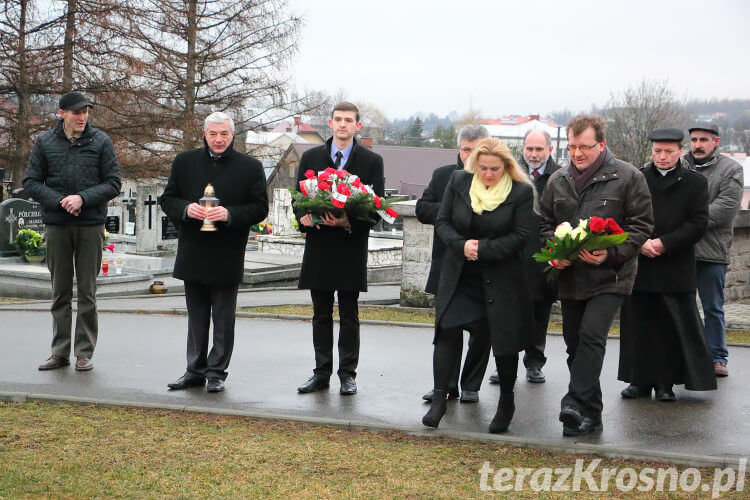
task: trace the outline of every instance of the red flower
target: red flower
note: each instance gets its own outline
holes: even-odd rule
[[[620,234],[624,232],[622,229],[615,220],[611,218],[607,218],[605,221],[606,225],[606,229],[609,234]]]
[[[313,170],[309,169],[304,174],[307,179],[311,179],[316,177],[315,173]]]
[[[343,179],[348,175],[344,172],[346,171],[338,170],[340,171],[336,171],[335,174],[340,178],[338,179]]]
[[[349,187],[342,183],[338,184],[337,185],[337,191],[341,194],[348,196],[351,194]]]
[[[356,188],[360,188],[364,185],[363,184],[358,178],[352,182],[352,186]]]
[[[390,208],[387,208],[385,211],[386,214],[392,217],[397,217],[398,213],[394,210]]]
[[[318,185],[318,189],[321,190],[325,191],[329,191],[331,187],[331,183],[320,180],[319,179]]]
[[[599,233],[605,230],[606,226],[605,220],[596,216],[592,216],[589,222],[589,230],[594,233]]]
[[[337,170],[336,170],[332,168],[328,167],[323,172],[329,175],[336,173]]]
[[[376,208],[380,208],[382,203],[380,198],[378,195],[374,195],[374,204]]]
[[[102,248],[109,250],[111,252],[115,251],[114,250],[114,244],[110,244],[105,246]]]
[[[341,172],[344,176],[349,176],[350,174],[349,172],[343,169],[342,169],[337,172]]]
[[[330,173],[326,171],[329,170],[327,169],[318,175],[318,180],[321,181],[328,181],[330,178]]]

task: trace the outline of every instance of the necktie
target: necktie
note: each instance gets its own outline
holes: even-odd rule
[[[539,178],[540,174],[537,169],[532,169],[532,175],[535,181]]]
[[[341,163],[343,155],[341,152],[342,151],[337,151],[335,157],[336,155],[336,160],[334,164],[334,166],[337,170],[341,168]]]

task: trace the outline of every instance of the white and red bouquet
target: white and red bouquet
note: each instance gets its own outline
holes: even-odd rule
[[[376,194],[370,186],[362,183],[359,177],[344,170],[336,170],[331,167],[317,173],[310,169],[305,172],[305,179],[299,182],[299,191],[289,188],[293,198],[293,203],[296,210],[311,214],[318,219],[327,212],[339,217],[345,212],[347,217],[364,221],[375,223],[375,215],[379,216],[388,223],[393,223],[398,214],[389,206],[389,202]]]
[[[578,259],[580,251],[584,249],[590,251],[606,249],[626,241],[628,233],[624,232],[614,219],[594,216],[588,219],[581,219],[577,227],[573,228],[569,222],[564,222],[556,227],[553,240],[547,240],[544,248],[531,256],[538,262],[549,262],[551,266],[547,268],[548,278],[553,278],[557,276],[560,270],[556,267],[553,261],[562,260],[574,261]]]

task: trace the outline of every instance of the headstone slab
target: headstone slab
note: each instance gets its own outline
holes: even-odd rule
[[[294,216],[292,205],[292,199],[291,194],[288,189],[273,189],[273,202],[271,214],[271,221],[274,235],[288,235],[297,234],[298,232],[292,225],[292,219]]]
[[[21,199],[11,198],[0,203],[0,256],[7,256],[18,255],[18,251],[13,241],[20,229],[31,229],[43,234],[45,230],[45,225],[42,218],[42,207],[38,202]]]
[[[111,234],[119,234],[121,231],[120,216],[114,215],[107,215],[105,223],[105,230]]]
[[[179,234],[177,228],[171,219],[166,216],[161,216],[161,239],[164,240],[177,239]]]
[[[158,248],[159,216],[161,212],[158,203],[158,186],[155,184],[142,184],[137,187],[135,210],[136,208],[136,253],[144,253],[155,252]]]

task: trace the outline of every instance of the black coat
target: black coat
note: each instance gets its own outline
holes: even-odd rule
[[[168,182],[160,201],[163,211],[177,224],[179,233],[178,247],[173,276],[182,280],[210,286],[232,286],[242,283],[244,271],[244,258],[250,226],[263,220],[268,212],[268,203],[265,174],[261,163],[248,155],[229,149],[218,159],[211,159],[206,146],[178,154],[174,160]],[[187,206],[203,197],[205,188],[208,183],[213,185],[218,202],[229,211],[229,222],[216,222],[217,232],[200,232],[202,222],[185,216]]]
[[[72,143],[67,139],[63,127],[63,121],[59,120],[57,126],[41,134],[37,139],[29,158],[22,186],[28,191],[32,198],[42,205],[44,223],[54,225],[90,225],[103,224],[106,219],[108,201],[119,195],[121,187],[121,179],[118,161],[110,138],[103,132],[87,124],[79,139]],[[65,196],[79,194],[84,202],[80,214],[76,216],[69,214],[60,206],[60,202]]]
[[[650,190],[654,217],[654,227],[650,239],[660,238],[665,246],[664,254],[654,259],[639,255],[637,272],[633,290],[653,292],[694,292],[696,288],[696,279],[695,244],[703,237],[708,225],[708,192],[706,178],[683,165],[676,168],[665,176],[661,175],[652,162],[642,169]]]
[[[527,286],[522,263],[527,239],[533,232],[537,223],[533,208],[533,188],[529,184],[515,181],[507,199],[494,210],[479,215],[483,232],[492,236],[479,240],[478,261],[481,265],[483,288],[493,352],[498,356],[516,353],[530,345],[530,335],[532,328],[531,298]],[[469,237],[473,211],[471,207],[469,192],[473,174],[465,171],[456,171],[452,175],[446,188],[436,223],[437,233],[446,246],[436,301],[436,325],[438,325],[450,302],[459,283],[465,259],[464,246]]]
[[[368,237],[372,224],[350,218],[350,232],[344,228],[323,226],[318,229],[299,224],[299,230],[307,235],[299,283],[299,289],[361,291],[367,291]],[[375,193],[380,196],[384,196],[384,170],[382,157],[369,149],[360,145],[355,142],[344,169],[359,177],[364,184],[371,185]],[[335,167],[330,155],[332,138],[325,144],[306,151],[300,160],[297,177],[298,182],[306,178],[304,174],[307,170],[319,171]],[[298,220],[304,213],[295,211]]]
[[[434,226],[436,221],[445,190],[452,173],[457,170],[463,170],[464,166],[459,156],[456,164],[439,167],[434,171],[429,184],[417,202],[415,211],[417,219],[423,224],[429,224]],[[445,251],[445,245],[438,236],[436,228],[433,229],[433,241],[431,263],[429,274],[425,289],[426,293],[437,294],[440,275],[442,257]]]
[[[526,253],[525,266],[528,273],[529,285],[534,302],[552,302],[557,299],[558,289],[556,280],[547,280],[544,270],[548,267],[548,263],[538,263],[531,256],[535,253],[539,252],[542,247],[543,243],[540,238],[538,228],[538,224],[536,231],[528,238]],[[545,165],[544,173],[534,180],[530,173],[530,168],[523,157],[519,160],[519,164],[527,173],[533,181],[538,199],[542,197],[548,181],[551,175],[561,168],[550,156]],[[538,217],[538,222],[541,223],[541,217]],[[540,343],[544,339],[539,339]]]

